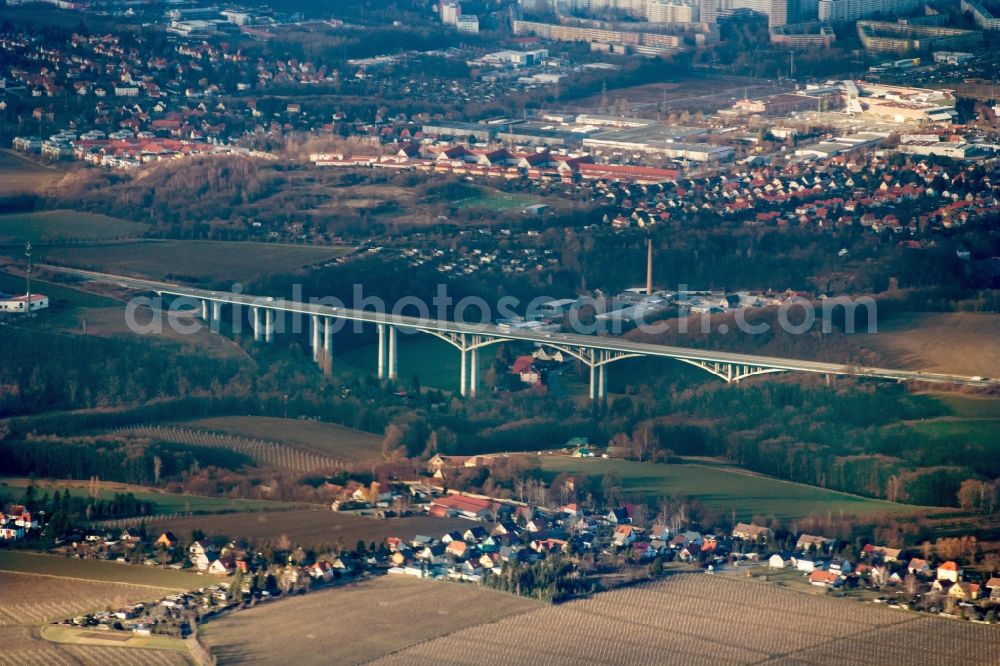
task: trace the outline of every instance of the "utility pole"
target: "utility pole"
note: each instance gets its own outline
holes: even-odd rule
[[[647,240],[647,263],[646,296],[652,296],[653,270],[653,255],[652,238],[650,234]]]
[[[26,281],[26,312],[30,315],[31,309],[31,248],[31,244],[29,240],[25,247],[25,255],[27,260]]]

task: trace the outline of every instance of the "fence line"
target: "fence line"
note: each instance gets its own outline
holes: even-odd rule
[[[194,512],[174,512],[176,513],[151,515],[145,516],[135,516],[123,518],[95,521],[91,522],[91,526],[96,529],[126,529],[132,527],[137,527],[144,523],[148,524],[168,520],[193,516]]]
[[[134,424],[117,428],[112,431],[121,434],[143,435],[171,442],[201,447],[232,450],[248,456],[257,464],[287,469],[298,472],[309,473],[345,469],[347,465],[344,461],[310,451],[306,451],[273,441],[176,426],[170,426]]]

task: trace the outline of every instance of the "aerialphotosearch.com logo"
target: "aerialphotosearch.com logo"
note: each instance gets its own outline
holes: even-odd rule
[[[227,291],[203,292],[199,295],[161,296],[136,296],[126,305],[125,318],[129,330],[140,335],[161,334],[167,329],[181,335],[192,335],[208,327],[215,332],[225,328],[238,335],[248,331],[264,334],[301,334],[309,331],[309,321],[313,315],[322,318],[332,334],[351,326],[354,333],[361,333],[365,324],[380,323],[393,324],[402,332],[444,321],[473,326],[493,325],[495,329],[470,331],[480,333],[539,332],[537,321],[558,324],[562,331],[585,335],[620,334],[633,328],[652,336],[669,332],[730,334],[733,326],[744,335],[762,335],[772,330],[770,321],[748,321],[747,314],[757,308],[730,307],[724,298],[689,291],[684,284],[675,292],[659,292],[650,297],[640,294],[608,298],[583,296],[567,304],[542,295],[524,303],[515,296],[503,296],[492,304],[478,296],[466,296],[457,301],[448,294],[448,286],[440,283],[430,301],[414,296],[401,297],[390,304],[380,297],[365,294],[363,284],[354,284],[349,305],[333,296],[303,298],[302,284],[293,285],[291,298],[246,296],[238,282]],[[836,328],[850,334],[857,332],[860,311],[861,327],[868,333],[877,333],[877,304],[872,297],[848,297],[822,298],[818,303],[797,295],[780,300],[774,320],[779,329],[794,336],[814,330],[818,319],[821,332],[830,333]],[[715,316],[723,312],[732,316],[721,318]]]

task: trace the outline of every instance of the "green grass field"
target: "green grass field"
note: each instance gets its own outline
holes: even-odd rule
[[[909,427],[913,430],[950,443],[959,444],[971,444],[992,449],[992,455],[1000,455],[1000,419],[984,419],[978,420],[945,418],[909,423]]]
[[[503,211],[515,209],[521,209],[540,202],[538,198],[527,195],[497,191],[481,190],[479,196],[470,197],[456,201],[452,204],[458,209],[473,208],[479,208],[494,211]]]
[[[376,435],[335,424],[317,421],[263,417],[249,417],[232,416],[203,419],[181,423],[189,427],[278,442],[292,447],[310,450],[343,460],[361,461],[381,458],[382,438]]]
[[[291,272],[308,265],[328,261],[352,251],[347,248],[338,248],[243,242],[209,241],[179,241],[52,247],[39,252],[39,261],[51,261],[99,271],[137,275],[159,279],[167,278],[240,282],[246,284],[267,275]]]
[[[117,493],[132,493],[139,500],[154,503],[154,514],[169,514],[182,512],[205,513],[217,513],[243,511],[265,511],[301,508],[306,505],[288,502],[220,498],[162,492],[139,486],[105,482],[97,494],[100,499],[110,499]],[[33,482],[40,494],[46,491],[51,492],[68,488],[72,496],[88,496],[87,483],[82,481],[69,481],[44,479]],[[7,477],[0,479],[0,494],[21,495],[29,483],[29,479]]]
[[[457,391],[460,377],[460,353],[455,347],[428,334],[400,334],[397,341],[399,379],[402,384],[409,385],[415,374],[419,378],[421,386],[438,388],[447,391]],[[339,356],[335,356],[334,365],[342,370],[346,364],[347,369],[374,375],[377,370],[377,351],[375,346],[366,346],[352,349]],[[485,390],[485,375],[496,355],[496,347],[487,347],[479,351],[480,391]]]
[[[151,567],[128,565],[120,563],[94,560],[85,560],[17,551],[0,551],[0,570],[4,571],[80,579],[91,581],[122,583],[180,590],[194,589],[205,584],[204,578],[182,571]]]
[[[103,215],[66,210],[53,210],[33,213],[16,213],[0,215],[0,244],[6,243],[21,244],[29,240],[35,243],[68,240],[80,240],[85,241],[133,238],[139,237],[149,229],[148,225]]]
[[[1000,419],[1000,399],[987,397],[943,393],[941,394],[923,394],[921,398],[931,400],[940,405],[954,417],[970,419]]]
[[[562,472],[602,476],[610,472],[619,476],[624,493],[653,497],[682,496],[698,501],[707,508],[729,513],[735,512],[737,519],[750,519],[755,515],[774,516],[780,520],[795,520],[814,514],[826,514],[830,512],[860,515],[892,512],[899,513],[916,511],[917,507],[870,499],[747,473],[732,468],[691,464],[664,464],[644,463],[615,459],[586,459],[557,456],[541,456],[542,470],[554,473]]]
[[[189,654],[183,639],[173,636],[159,635],[141,636],[120,631],[106,632],[95,631],[91,628],[80,628],[62,625],[48,625],[41,628],[40,634],[44,639],[57,643],[72,645],[104,646],[116,648],[155,650],[166,650],[178,652],[185,656]]]
[[[92,308],[120,306],[121,304],[113,299],[66,286],[44,281],[32,279],[32,292],[46,294],[50,300],[50,307],[85,307]],[[26,285],[23,277],[0,272],[0,292],[7,293],[24,293]]]

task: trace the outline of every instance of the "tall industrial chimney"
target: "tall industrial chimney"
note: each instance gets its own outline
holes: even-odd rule
[[[653,261],[652,240],[651,237],[647,239],[647,271],[646,294],[651,296],[653,292],[652,288],[653,278]]]

